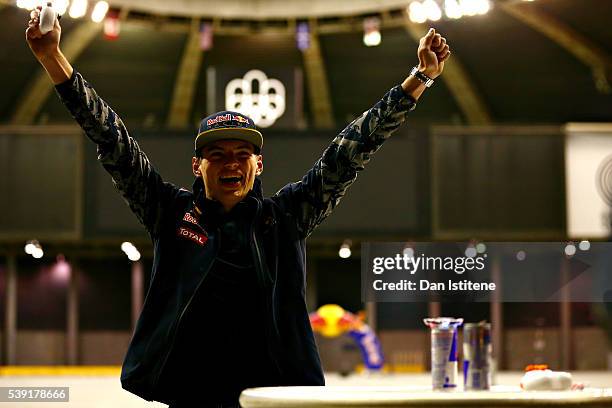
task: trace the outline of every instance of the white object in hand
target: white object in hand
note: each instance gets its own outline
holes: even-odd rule
[[[546,370],[534,370],[532,371],[526,372],[521,381],[521,386],[524,390],[531,391],[562,391],[571,389],[572,385],[572,374],[565,372]]]
[[[53,8],[49,6],[43,6],[43,7],[40,13],[39,20],[39,29],[43,35],[53,30],[57,14]]]

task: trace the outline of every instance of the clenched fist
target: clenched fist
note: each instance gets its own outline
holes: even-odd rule
[[[440,75],[444,68],[444,63],[449,57],[451,53],[449,46],[446,42],[446,39],[436,32],[432,27],[425,36],[420,39],[419,47],[417,52],[419,61],[419,70],[428,76],[433,79]]]

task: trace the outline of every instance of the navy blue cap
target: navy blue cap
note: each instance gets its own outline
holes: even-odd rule
[[[255,145],[256,151],[260,151],[263,146],[263,137],[260,131],[256,127],[253,120],[247,116],[237,112],[231,111],[223,111],[212,114],[201,121],[195,141],[195,151],[199,152],[202,147],[207,144],[215,141],[232,139],[245,141]]]

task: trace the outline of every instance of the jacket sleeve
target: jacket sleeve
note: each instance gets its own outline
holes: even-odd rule
[[[75,69],[69,81],[56,85],[56,90],[62,102],[90,139],[97,145],[98,159],[111,176],[114,184],[128,204],[130,208],[152,236],[159,235],[161,225],[162,211],[171,198],[178,191],[178,187],[163,181],[135,140],[130,136],[123,122],[104,100],[99,97],[94,89]]]
[[[334,210],[350,185],[355,181],[357,174],[370,161],[371,157],[405,120],[409,111],[413,110],[416,105],[415,99],[405,94],[402,88],[398,85],[385,94],[375,105],[352,122],[334,138],[321,157],[299,182],[289,184],[279,191],[275,196],[285,208],[289,207],[292,216],[296,218],[300,235],[305,239]]]

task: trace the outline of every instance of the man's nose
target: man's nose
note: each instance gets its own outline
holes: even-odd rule
[[[239,164],[237,157],[232,155],[233,156],[228,156],[224,164],[225,167],[230,168],[236,168]]]

